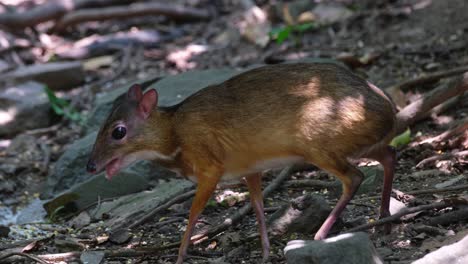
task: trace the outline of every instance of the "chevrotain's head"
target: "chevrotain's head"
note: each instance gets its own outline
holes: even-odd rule
[[[127,95],[123,95],[116,99],[113,105],[112,110],[106,121],[100,129],[87,166],[87,172],[96,173],[105,169],[108,180],[121,169],[138,160],[145,159],[145,153],[147,153],[148,139],[146,135],[150,125],[149,119],[150,115],[158,115],[158,111],[154,111],[157,105],[158,94],[154,89],[150,90],[143,94],[140,85],[135,84],[128,89]],[[153,136],[158,137],[157,130]]]

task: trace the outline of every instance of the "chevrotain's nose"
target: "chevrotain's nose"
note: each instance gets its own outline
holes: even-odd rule
[[[97,169],[96,166],[95,162],[92,161],[92,160],[89,160],[88,164],[87,162],[87,171],[90,173],[95,173]]]

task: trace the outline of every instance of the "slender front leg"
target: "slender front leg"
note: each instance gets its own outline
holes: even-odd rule
[[[201,174],[206,176],[202,176],[198,178],[198,183],[195,196],[191,206],[188,224],[179,248],[178,258],[176,264],[182,264],[184,258],[187,252],[188,247],[190,243],[191,236],[193,232],[194,227],[207,202],[212,195],[220,178],[221,174],[215,173],[208,174]]]
[[[250,195],[250,200],[256,214],[262,245],[262,258],[264,263],[268,259],[270,246],[268,238],[264,213],[263,197],[262,196],[261,183],[262,173],[257,173],[245,177],[246,182]]]

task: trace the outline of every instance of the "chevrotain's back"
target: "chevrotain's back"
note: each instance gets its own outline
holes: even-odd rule
[[[222,84],[206,88],[186,99],[178,109],[175,116],[176,124],[182,124],[177,130],[181,139],[185,142],[191,141],[191,135],[206,134],[208,139],[219,142],[223,147],[217,149],[211,146],[209,151],[240,152],[253,151],[257,154],[268,153],[268,155],[321,155],[325,158],[349,157],[364,151],[373,145],[390,139],[395,120],[394,108],[387,96],[364,80],[339,66],[331,64],[319,64],[300,63],[296,64],[282,64],[262,67],[246,72],[234,77]],[[215,153],[222,156],[227,153]],[[273,144],[264,144],[269,141]]]

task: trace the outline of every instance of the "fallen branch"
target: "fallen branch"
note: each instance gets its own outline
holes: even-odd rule
[[[113,7],[79,10],[65,15],[54,27],[53,31],[58,32],[62,31],[68,27],[82,22],[93,21],[102,21],[112,19],[118,19],[141,16],[148,15],[162,15],[179,20],[202,20],[209,19],[211,14],[206,10],[171,4],[170,5],[156,2],[151,2],[149,3],[137,3],[127,6],[117,6]]]
[[[85,78],[85,72],[82,63],[78,60],[73,62],[53,62],[23,66],[18,68],[13,71],[0,74],[0,80],[13,80],[17,82],[32,80],[46,84],[49,89],[55,90],[65,90],[70,89],[83,83]]]
[[[161,251],[178,247],[180,243],[176,242],[177,243],[172,243],[161,246],[153,247],[129,248],[123,248],[115,250],[104,250],[99,252],[103,252],[106,258],[124,258],[137,257],[145,255],[159,255]],[[38,257],[45,261],[54,262],[58,262],[62,261],[67,263],[71,261],[79,258],[83,252],[75,251],[70,252],[39,255],[36,257]]]
[[[455,158],[468,156],[468,150],[464,150],[466,151],[461,151],[453,153],[445,153],[441,155],[435,155],[428,158],[426,158],[419,162],[416,166],[416,168],[420,168],[425,166],[425,165],[429,163],[434,162],[441,160],[453,158],[455,157]]]
[[[241,220],[244,216],[248,214],[252,208],[251,203],[246,203],[245,205],[232,215],[228,218],[221,224],[195,235],[191,237],[191,242],[196,243],[206,239],[206,237],[210,237],[220,233],[224,231]],[[275,190],[281,186],[283,182],[289,177],[291,173],[294,169],[292,165],[282,170],[280,174],[263,190],[263,196],[264,198],[268,196]]]
[[[195,190],[191,190],[183,193],[177,196],[165,203],[155,208],[147,214],[130,225],[127,228],[132,229],[146,222],[154,217],[155,215],[164,210],[175,204],[180,203],[190,198],[195,195]],[[115,230],[119,228],[114,229]]]
[[[441,209],[452,206],[457,205],[461,201],[454,199],[449,199],[427,205],[423,205],[409,208],[405,208],[395,214],[388,217],[383,218],[370,223],[364,224],[347,230],[347,232],[354,232],[369,229],[373,227],[378,226],[397,221],[402,217],[406,215],[413,214],[418,212],[431,210],[436,209]]]
[[[441,114],[454,107],[461,102],[467,98],[467,93],[463,93],[446,101],[440,104],[433,108],[425,114],[419,116],[416,122],[430,117],[434,117]]]
[[[429,143],[427,144],[438,143],[444,141],[454,136],[457,136],[467,131],[468,129],[468,118],[464,118],[459,124],[437,136],[423,140],[418,144],[422,144]]]
[[[431,194],[447,192],[462,190],[468,190],[468,184],[464,184],[466,185],[462,185],[449,187],[437,189],[431,189],[419,190],[404,192],[405,194],[412,195]],[[377,199],[381,198],[381,196],[370,196],[366,197],[355,199],[352,201],[361,201]]]
[[[131,1],[125,0],[127,1],[118,0],[79,0],[65,1],[58,0],[54,1],[49,1],[24,12],[18,13],[6,13],[0,14],[0,25],[12,29],[22,29],[27,27],[34,26],[40,23],[59,18],[68,12],[83,8],[111,5],[114,4],[125,4]]]
[[[309,179],[304,179],[302,180],[292,180],[288,181],[285,185],[288,187],[297,188],[309,187],[316,188],[337,188],[341,187],[341,184],[338,180],[334,181],[325,181]]]
[[[468,72],[468,65],[464,66],[444,71],[439,71],[431,74],[423,75],[413,79],[405,81],[402,82],[393,86],[387,88],[384,90],[395,90],[393,89],[404,91],[408,90],[410,88],[417,86],[422,85],[436,81],[440,80],[440,79],[449,77],[467,72]]]
[[[46,261],[57,262],[63,261],[67,262],[73,259],[79,259],[82,253],[83,252],[68,252],[66,253],[60,253],[50,254],[38,255],[38,257]]]
[[[135,47],[141,47],[150,48],[159,47],[162,41],[169,41],[175,38],[177,34],[162,34],[158,31],[154,30],[140,30],[138,31],[130,31],[113,33],[106,35],[94,35],[80,39],[79,41],[74,42],[70,42],[64,45],[58,46],[54,51],[57,56],[63,59],[71,59],[75,60],[80,59],[85,59],[91,57],[112,53],[126,49],[131,45]]]
[[[32,260],[38,263],[44,264],[48,264],[46,261],[38,257],[31,254],[19,252],[11,252],[13,253],[8,253],[4,255],[0,256],[0,261],[14,256],[19,256],[27,258]]]
[[[444,226],[461,221],[466,221],[467,218],[468,220],[468,207],[460,208],[461,209],[454,211],[445,213],[439,216],[430,218],[426,223],[427,225],[434,226]]]
[[[433,108],[438,105],[453,97],[463,93],[468,90],[468,73],[451,78],[448,82],[427,93],[424,97],[419,99],[402,109],[397,115],[397,126],[396,130],[398,134],[402,133],[407,127],[411,125],[419,119],[421,115],[425,114]]]

